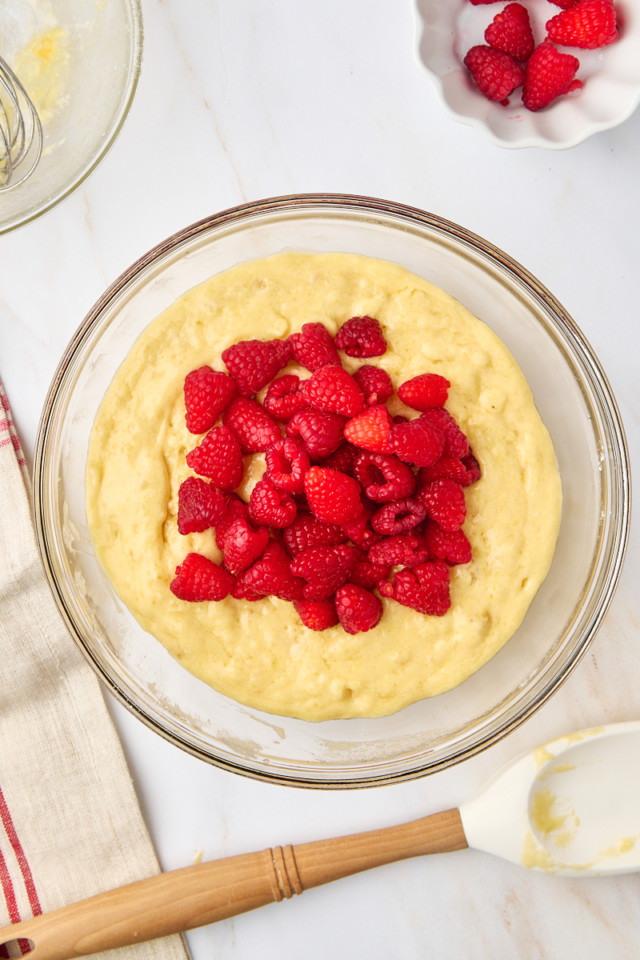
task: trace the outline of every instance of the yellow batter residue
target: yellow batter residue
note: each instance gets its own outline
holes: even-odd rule
[[[631,836],[627,837],[621,838],[614,845],[600,852],[599,856],[603,858],[611,858],[621,856],[630,852],[633,850],[639,838],[638,836]]]
[[[347,254],[285,254],[240,265],[216,276],[184,295],[149,326],[118,371],[101,407],[92,433],[87,470],[87,514],[97,554],[120,596],[140,622],[186,668],[224,694],[260,710],[312,720],[385,715],[455,687],[486,663],[516,631],[548,570],[554,552],[561,511],[561,489],[553,448],[524,377],[509,352],[493,332],[445,293],[393,263]],[[308,321],[321,321],[334,333],[350,316],[367,314],[379,319],[390,347],[385,355],[373,361],[389,372],[396,385],[427,370],[445,375],[452,384],[447,405],[467,435],[482,468],[482,479],[467,490],[466,532],[474,550],[471,564],[452,568],[452,607],[444,617],[427,617],[387,599],[380,625],[367,633],[349,636],[339,626],[318,634],[303,627],[291,604],[272,598],[250,603],[229,598],[219,603],[190,604],[176,599],[168,589],[176,566],[191,549],[220,561],[212,531],[181,537],[176,528],[177,490],[188,474],[184,456],[198,442],[184,427],[183,379],[189,371],[206,363],[222,370],[221,352],[238,339],[286,337]],[[284,371],[309,375],[293,363]],[[345,366],[353,371],[361,362],[345,359]],[[416,415],[398,402],[393,410]]]
[[[551,841],[555,846],[560,848],[568,846],[574,839],[580,822],[574,811],[560,802],[558,797],[549,789],[545,788],[536,792],[532,798],[529,811],[530,821],[536,832],[544,842]]]
[[[529,869],[538,869],[547,873],[555,873],[558,869],[558,861],[553,857],[551,853],[542,846],[530,830],[526,830],[523,843],[523,847],[520,861],[521,865]]]
[[[69,72],[69,39],[67,31],[59,26],[36,34],[31,40],[15,57],[14,69],[34,104],[42,123],[48,122],[63,104],[67,92]]]

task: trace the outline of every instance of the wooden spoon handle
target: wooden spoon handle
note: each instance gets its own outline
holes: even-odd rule
[[[33,945],[28,960],[64,960],[192,929],[301,893],[306,889],[377,866],[413,856],[464,849],[467,844],[458,810],[450,810],[401,825],[333,839],[271,849],[200,864],[168,872],[112,890],[0,930],[0,946],[26,937]]]

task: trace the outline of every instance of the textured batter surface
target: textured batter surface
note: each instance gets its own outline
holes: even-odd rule
[[[551,440],[537,412],[528,385],[510,353],[492,331],[441,290],[392,263],[348,254],[284,254],[240,265],[191,290],[148,327],[119,369],[100,409],[92,435],[87,471],[87,511],[97,553],[117,592],[145,629],[154,635],[183,666],[226,695],[264,711],[312,720],[383,715],[457,686],[492,657],[516,631],[551,564],[560,521],[561,487]],[[368,633],[349,636],[338,626],[318,634],[302,626],[291,604],[270,597],[254,603],[229,598],[217,603],[191,604],[178,600],[168,589],[176,566],[191,549],[220,561],[212,530],[181,537],[176,526],[177,490],[189,472],[184,457],[198,440],[186,431],[182,381],[189,371],[205,363],[222,370],[221,351],[240,339],[286,337],[307,322],[321,321],[334,333],[347,318],[364,314],[378,318],[390,348],[374,361],[389,373],[395,385],[424,372],[440,373],[452,382],[447,405],[467,436],[482,469],[482,479],[467,490],[468,513],[464,528],[474,550],[471,564],[451,568],[452,609],[443,617],[427,617],[387,599],[381,623]],[[257,456],[240,490],[246,496],[263,471],[264,458]],[[361,363],[345,357],[342,363],[353,372]],[[282,372],[309,373],[293,363]],[[394,412],[410,412],[395,398]]]

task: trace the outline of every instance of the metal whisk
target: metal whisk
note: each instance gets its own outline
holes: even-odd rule
[[[21,83],[4,59],[0,56],[0,191],[16,186],[26,180],[36,167],[42,152],[43,138],[41,122],[34,106]]]

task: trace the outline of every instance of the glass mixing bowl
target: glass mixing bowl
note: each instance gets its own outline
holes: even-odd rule
[[[35,459],[35,510],[39,543],[53,593],[72,635],[109,690],[154,731],[196,756],[227,769],[269,781],[316,787],[352,787],[397,781],[436,771],[465,759],[505,736],[539,707],[559,687],[589,645],[611,599],[623,560],[629,526],[630,474],[625,439],[616,404],[600,365],[575,323],[547,289],[510,257],[463,228],[417,209],[365,197],[310,195],[269,199],[219,213],[181,231],[150,251],[113,283],[89,313],[67,349],[49,391],[40,426]],[[519,361],[556,447],[565,503],[553,566],[516,634],[494,658],[458,688],[383,718],[313,723],[264,714],[221,695],[185,671],[134,619],[119,601],[95,557],[84,511],[85,469],[89,437],[99,404],[118,366],[147,324],[192,286],[239,262],[291,250],[316,252],[343,251],[392,260],[445,289],[497,332]]]
[[[19,76],[39,111],[43,130],[43,152],[35,170],[25,181],[0,192],[0,234],[28,222],[52,207],[70,193],[85,179],[107,152],[124,123],[136,89],[142,55],[142,16],[139,0],[57,0],[53,6],[24,0],[0,0],[0,52]]]

